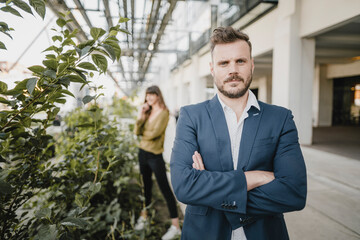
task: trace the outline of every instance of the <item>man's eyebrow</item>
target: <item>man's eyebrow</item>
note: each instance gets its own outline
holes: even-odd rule
[[[218,64],[222,63],[226,63],[230,61],[228,60],[220,60],[216,62]]]

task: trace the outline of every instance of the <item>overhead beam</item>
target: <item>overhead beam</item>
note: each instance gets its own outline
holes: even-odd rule
[[[70,12],[68,16],[73,21],[67,23],[66,25],[70,31],[73,31],[74,29],[78,29],[79,31],[76,37],[77,37],[80,42],[85,41],[88,39],[85,33],[80,25],[74,16],[71,12],[66,4],[63,0],[48,0],[46,4],[53,12],[56,16],[61,17],[63,17],[58,13],[61,12]]]
[[[104,10],[105,15],[106,19],[106,20],[108,24],[109,29],[114,26],[113,25],[110,9],[109,6],[109,4],[108,0],[103,0]]]
[[[177,3],[177,0],[170,0],[170,4],[169,8],[166,13],[163,19],[159,29],[158,32],[156,39],[154,43],[154,51],[156,52],[162,36],[170,19],[175,8]],[[143,74],[142,79],[146,78],[145,77],[146,72],[147,72],[151,61],[154,54],[151,54],[148,60],[142,69],[143,70]]]
[[[87,24],[90,28],[92,28],[92,24],[83,6],[79,0],[73,0],[78,9],[82,15]]]

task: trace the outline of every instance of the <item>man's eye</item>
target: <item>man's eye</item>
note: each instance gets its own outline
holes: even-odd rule
[[[244,60],[240,59],[236,61],[239,63],[244,63]]]
[[[223,66],[227,64],[227,62],[220,62],[219,66],[220,65]]]

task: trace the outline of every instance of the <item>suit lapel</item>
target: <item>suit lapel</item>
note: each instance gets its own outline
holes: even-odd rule
[[[231,150],[231,146],[229,134],[227,125],[224,113],[221,105],[216,95],[215,97],[208,102],[210,103],[206,105],[209,113],[212,125],[215,133],[218,152],[219,152],[219,158],[221,166],[223,171],[229,171],[234,169],[233,164]]]
[[[252,106],[249,110],[248,112],[249,116],[245,119],[242,134],[239,152],[238,161],[238,165],[237,169],[245,170],[245,169],[248,164],[252,148],[258,129],[261,117],[262,117],[263,110],[263,106],[261,106],[261,111],[259,111],[256,107]]]

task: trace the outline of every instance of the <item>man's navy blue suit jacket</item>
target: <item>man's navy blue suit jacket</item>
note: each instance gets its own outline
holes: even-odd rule
[[[284,108],[259,102],[260,111],[253,106],[248,112],[249,116],[245,119],[239,153],[237,171],[233,167],[230,139],[224,112],[216,95],[212,100],[181,108],[177,125],[176,136],[172,152],[170,165],[172,185],[176,196],[180,202],[187,204],[181,239],[190,240],[231,240],[231,231],[243,225],[247,240],[280,240],[289,238],[284,220],[283,213],[303,209],[306,201],[307,185],[305,164],[298,141],[297,131],[291,112]],[[273,171],[275,176],[275,180],[248,192],[244,171],[256,170]],[[201,171],[192,168],[192,156],[196,150],[201,154],[206,170]]]

